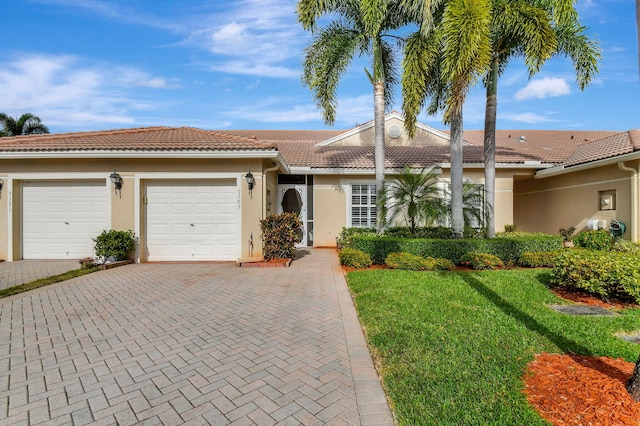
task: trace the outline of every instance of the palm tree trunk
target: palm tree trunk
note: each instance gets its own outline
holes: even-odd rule
[[[385,201],[383,197],[384,190],[385,170],[385,144],[384,133],[385,129],[384,118],[384,111],[385,107],[384,96],[384,83],[376,82],[374,85],[374,116],[375,138],[375,153],[374,151],[376,186],[379,202],[379,206],[382,206]],[[378,215],[376,229],[378,234],[382,233],[384,226],[384,215]],[[385,210],[384,207],[380,209]]]
[[[450,138],[451,154],[450,159],[451,167],[450,171],[451,189],[451,202],[452,234],[453,238],[463,238],[464,223],[463,208],[463,151],[462,147],[463,137],[463,128],[462,109],[458,113],[454,113],[450,121]]]
[[[382,55],[381,40],[376,37],[373,44],[373,74],[374,102],[374,112],[375,144],[374,156],[376,183],[376,188],[378,199],[379,212],[376,223],[376,233],[381,234],[384,228],[386,218],[384,212],[386,212],[384,195],[385,165],[385,125],[384,121],[385,107],[385,99],[384,84],[385,80]]]
[[[640,403],[640,356],[637,361],[632,375],[629,379],[626,384],[626,388],[633,400]]]
[[[493,59],[486,90],[486,105],[485,116],[484,139],[484,151],[485,199],[486,216],[487,220],[486,227],[486,234],[487,238],[495,238],[495,160],[496,154],[495,150],[496,144],[495,140],[497,107],[498,62],[499,58],[498,54],[495,54]]]

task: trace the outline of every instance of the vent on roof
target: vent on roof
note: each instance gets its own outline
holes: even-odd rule
[[[521,135],[519,138],[520,143],[521,142],[525,142],[525,136]]]

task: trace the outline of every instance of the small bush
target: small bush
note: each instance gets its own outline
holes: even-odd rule
[[[514,224],[505,224],[504,227],[504,232],[507,233],[512,233],[517,231],[517,226]]]
[[[400,253],[391,253],[386,257],[385,262],[386,265],[393,269],[410,270],[416,271],[429,269],[430,263],[423,257],[404,252]]]
[[[558,254],[557,250],[552,252],[524,252],[520,257],[517,262],[519,266],[528,267],[553,267]]]
[[[503,262],[496,256],[487,253],[473,252],[469,252],[463,255],[460,263],[462,265],[470,267],[475,270],[486,270],[495,269],[504,266]]]
[[[128,254],[134,250],[136,240],[133,231],[102,230],[102,233],[93,239],[94,243],[94,250],[97,257],[107,259],[111,257],[117,260],[124,259]]]
[[[640,304],[640,258],[636,255],[623,252],[614,252],[596,251],[581,249],[559,251],[552,273],[551,283],[566,288],[583,290],[607,300],[612,297],[625,298],[631,298]]]
[[[365,268],[370,267],[372,263],[370,256],[366,253],[360,250],[355,249],[346,247],[339,250],[339,260],[341,265],[346,266],[357,268]]]
[[[352,227],[348,228],[343,226],[341,233],[337,239],[337,244],[339,249],[343,247],[350,247],[351,238],[355,236],[359,236],[363,235],[374,236],[376,235],[376,228],[364,228]]]
[[[640,244],[625,240],[616,240],[612,248],[612,251],[619,252],[623,252],[633,254],[637,256],[640,255]]]
[[[446,270],[452,270],[456,267],[454,263],[448,259],[442,258],[427,258],[427,260],[430,264],[429,270],[443,271]]]
[[[300,235],[302,224],[297,213],[287,212],[280,214],[273,214],[259,221],[262,233],[263,247],[263,255],[266,260],[278,258],[285,259],[291,259],[295,256],[296,245],[300,240]]]
[[[573,240],[576,246],[592,250],[610,251],[613,246],[614,240],[608,230],[592,230],[579,233]]]

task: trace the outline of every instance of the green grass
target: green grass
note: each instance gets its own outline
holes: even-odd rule
[[[618,357],[635,362],[640,348],[613,335],[618,332],[628,332],[640,329],[640,309],[626,309],[611,317],[571,316],[552,311],[547,305],[564,303],[544,285],[547,271],[538,269],[476,272],[423,272],[371,270],[350,273],[347,277],[359,315],[382,376],[385,390],[400,424],[412,425],[530,425],[546,423],[526,401],[522,377],[527,364],[534,359],[535,354],[545,352]]]
[[[97,271],[99,268],[80,268],[82,269],[73,270],[57,275],[32,281],[24,284],[0,290],[0,298],[2,298],[28,291],[52,284],[91,273]]]

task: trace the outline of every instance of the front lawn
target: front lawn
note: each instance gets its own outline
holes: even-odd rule
[[[361,322],[383,379],[384,388],[400,423],[410,425],[495,425],[547,424],[528,403],[523,393],[522,376],[526,366],[537,353],[547,352],[614,357],[636,362],[640,347],[614,336],[618,332],[632,332],[640,329],[640,309],[626,309],[616,316],[606,317],[570,316],[553,311],[545,305],[564,303],[543,285],[547,271],[538,269],[473,272],[415,272],[391,270],[368,270],[350,273],[347,277]]]

